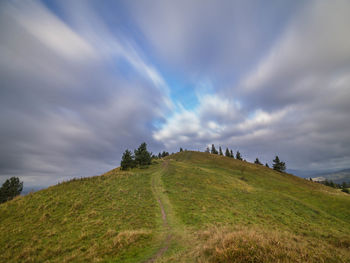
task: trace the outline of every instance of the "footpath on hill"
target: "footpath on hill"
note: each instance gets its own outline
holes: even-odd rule
[[[168,249],[172,238],[172,229],[168,221],[168,216],[163,204],[165,202],[164,199],[166,198],[161,180],[161,172],[162,171],[154,173],[154,174],[152,178],[152,189],[160,208],[162,217],[163,229],[164,235],[165,237],[162,243],[162,245],[151,258],[147,259],[144,263],[150,263],[154,262],[162,256]],[[160,170],[164,170],[166,169],[168,165],[168,161],[164,161],[162,164],[162,169]]]
[[[151,257],[142,263],[148,263],[160,261],[163,257],[168,251],[170,247],[173,243],[177,243],[176,240],[180,238],[184,233],[183,225],[179,221],[175,216],[174,212],[162,182],[162,174],[166,173],[169,165],[169,160],[163,160],[162,165],[160,170],[152,175],[152,190],[157,201],[159,205],[162,221],[162,230],[163,240],[161,245]]]

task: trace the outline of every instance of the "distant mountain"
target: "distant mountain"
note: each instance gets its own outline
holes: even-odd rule
[[[309,178],[319,174],[321,174],[321,173],[319,170],[303,170],[291,169],[287,169],[286,171],[287,173],[295,175],[302,178]],[[324,173],[330,173],[335,171],[324,171],[326,172],[322,172],[322,175]]]
[[[27,195],[27,194],[35,192],[40,190],[44,188],[45,187],[26,187],[25,184],[21,193],[21,195]]]
[[[345,169],[339,171],[324,173],[315,174],[311,176],[310,177],[315,181],[325,181],[326,179],[335,183],[350,182],[350,169]]]

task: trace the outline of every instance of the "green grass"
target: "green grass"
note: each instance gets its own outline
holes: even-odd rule
[[[161,257],[157,258],[158,262],[350,262],[350,195],[329,187],[290,175],[276,172],[271,169],[225,157],[203,153],[185,151],[155,162],[148,169],[135,169],[125,172],[115,169],[102,176],[70,181],[11,201],[0,205],[0,262],[80,262],[84,261],[93,262],[143,262],[155,254],[168,234],[172,236],[169,248]],[[163,225],[158,199],[162,202],[167,215],[168,227]]]
[[[101,260],[106,261],[113,260],[122,262],[143,257],[152,253],[158,241],[154,231],[158,226],[159,217],[157,204],[151,190],[150,175],[151,169],[144,171],[123,172],[116,170],[112,171],[103,176],[70,181],[23,197],[19,197],[12,201],[0,206],[0,262],[43,262],[48,260],[52,262]]]
[[[350,260],[350,196],[331,188],[290,175],[276,172],[268,168],[240,161],[225,157],[202,153],[188,152],[169,157],[168,171],[162,177],[170,201],[177,216],[191,233],[200,233],[214,226],[220,226],[228,233],[227,228],[232,229],[232,233],[246,229],[248,234],[252,229],[259,235],[263,236],[267,233],[275,233],[272,235],[288,235],[290,240],[286,239],[289,243],[296,239],[307,244],[313,244],[321,249],[311,249],[306,245],[300,249],[318,255],[321,259],[310,257],[299,259],[303,262],[331,261],[338,262]],[[290,257],[278,257],[273,260],[290,261]],[[229,258],[226,262],[232,262],[233,258]],[[217,258],[213,261],[223,262]],[[268,262],[272,260],[268,258],[264,262]],[[217,229],[216,233],[222,231]],[[297,260],[297,249],[295,255]]]

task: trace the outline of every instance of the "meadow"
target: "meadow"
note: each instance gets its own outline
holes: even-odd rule
[[[329,187],[259,165],[207,153],[184,151],[155,161],[147,168],[122,171],[117,168],[101,176],[72,180],[29,195],[18,197],[0,206],[0,262],[7,262],[219,262],[350,262],[350,195]]]

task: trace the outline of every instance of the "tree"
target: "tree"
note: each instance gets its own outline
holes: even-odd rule
[[[180,152],[183,152],[183,150],[180,146]]]
[[[127,169],[135,167],[135,162],[134,157],[131,152],[127,148],[123,154],[121,162],[121,170],[127,170]]]
[[[226,148],[225,155],[227,157],[231,157],[230,152],[228,148]]]
[[[324,185],[329,186],[330,186],[330,184],[327,179],[323,182]]]
[[[265,165],[268,169],[269,167],[268,163],[267,162]]]
[[[163,151],[161,155],[162,158],[170,155],[169,154],[169,153],[165,151]]]
[[[151,164],[151,156],[150,152],[147,151],[147,145],[145,142],[141,144],[137,150],[134,150],[135,156],[135,160],[136,164],[143,166],[143,165],[147,165]]]
[[[218,154],[218,152],[215,147],[214,144],[212,144],[211,151],[212,154]]]
[[[262,164],[257,157],[254,163],[259,165],[263,165]]]
[[[159,159],[162,158],[162,155],[159,151],[158,156]]]
[[[273,161],[273,169],[280,172],[284,172],[286,170],[286,166],[284,162],[280,161],[279,157],[277,155]]]
[[[10,177],[12,178],[8,179],[5,181],[0,189],[0,203],[4,203],[5,202],[13,199],[13,198],[21,193],[23,189],[23,182],[20,182],[19,178],[17,177]]]
[[[234,158],[234,155],[232,149],[230,151],[230,157],[233,158]]]
[[[219,154],[222,155],[223,155],[222,149],[220,145],[219,150]]]
[[[237,151],[236,155],[236,159],[243,161],[241,160],[243,160],[239,151]]]
[[[208,146],[205,151],[206,153],[210,153],[210,150]]]

